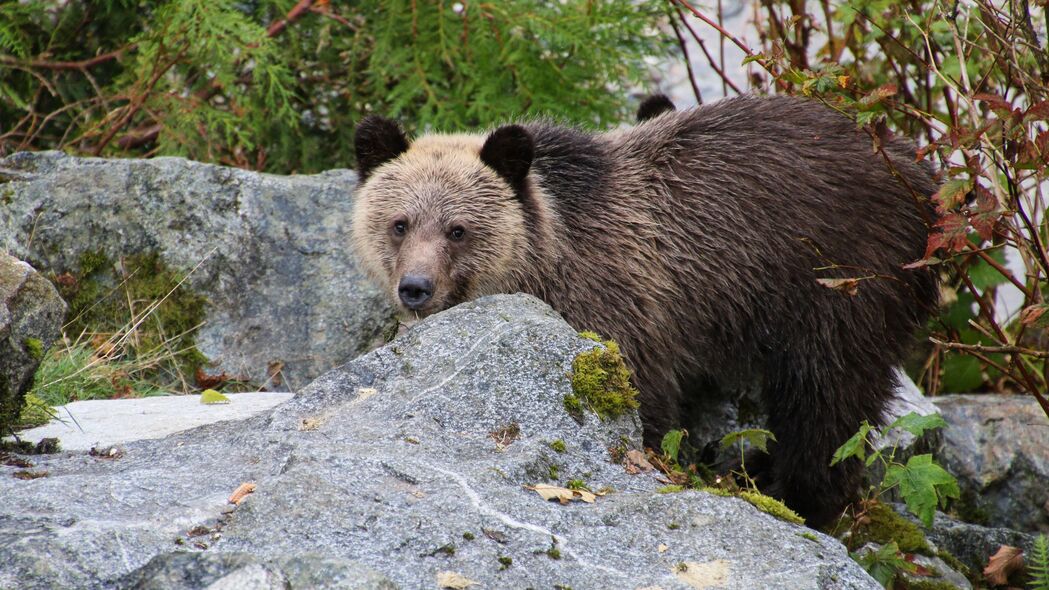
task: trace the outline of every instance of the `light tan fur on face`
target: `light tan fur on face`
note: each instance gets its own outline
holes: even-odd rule
[[[353,243],[370,277],[387,290],[393,301],[398,301],[398,284],[407,273],[425,276],[434,282],[433,298],[417,315],[426,315],[482,295],[503,292],[525,262],[522,257],[529,249],[524,212],[512,188],[492,170],[481,162],[479,155],[485,135],[431,135],[417,139],[405,153],[378,168],[357,192],[353,220]],[[408,221],[408,232],[398,243],[390,230],[397,219]],[[465,237],[460,243],[449,239],[448,232],[457,225],[466,229]]]

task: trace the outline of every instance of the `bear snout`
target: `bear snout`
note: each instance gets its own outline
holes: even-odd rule
[[[410,274],[403,276],[399,283],[398,294],[400,299],[404,306],[412,310],[421,310],[431,298],[433,294],[433,282],[428,278],[424,276]]]

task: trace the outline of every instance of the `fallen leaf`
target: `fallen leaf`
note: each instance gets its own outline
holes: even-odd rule
[[[244,482],[235,490],[228,500],[229,503],[237,505],[248,495],[254,492],[256,488],[256,484],[252,482]]]
[[[520,425],[516,422],[512,422],[503,427],[489,432],[489,437],[495,441],[497,450],[503,450],[520,437]]]
[[[1002,544],[999,549],[994,555],[989,558],[987,566],[984,568],[983,573],[988,583],[995,586],[1007,584],[1010,575],[1024,567],[1023,551],[1019,548]]]
[[[232,401],[226,396],[213,389],[205,389],[200,396],[200,403],[208,405],[223,404],[228,404]]]
[[[637,474],[641,472],[653,471],[655,468],[648,460],[643,452],[635,449],[626,452],[624,460],[626,472],[630,474]]]
[[[470,586],[481,584],[479,582],[470,579],[458,573],[450,571],[437,572],[437,583],[440,588],[445,588],[455,590],[462,590]]]
[[[534,486],[525,486],[527,489],[535,491],[545,500],[557,500],[562,504],[566,504],[574,500],[579,500],[589,503],[593,503],[597,495],[587,490],[577,489],[571,489],[545,484],[537,484]]]
[[[195,379],[198,387],[209,389],[222,385],[232,379],[224,371],[217,375],[210,375],[205,372],[203,368],[198,367],[195,372]]]
[[[837,278],[833,279],[825,278],[817,278],[816,281],[821,285],[850,296],[854,296],[858,294],[859,278]]]

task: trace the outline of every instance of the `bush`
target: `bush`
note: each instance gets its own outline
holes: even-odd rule
[[[455,130],[488,125],[511,117],[547,114],[571,122],[601,127],[617,123],[629,113],[629,85],[644,80],[646,58],[666,54],[667,43],[657,26],[666,7],[658,0],[541,2],[524,0],[491,3],[371,0],[352,4],[285,0],[171,0],[149,4],[123,0],[53,2],[32,0],[0,4],[0,120],[12,123],[0,131],[0,155],[26,149],[60,149],[76,153],[111,156],[179,155],[198,160],[284,173],[317,171],[351,164],[353,127],[367,113],[380,111],[419,129]]]

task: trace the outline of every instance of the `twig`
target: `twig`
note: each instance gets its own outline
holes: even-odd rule
[[[744,43],[726,30],[720,25],[701,13],[686,0],[676,0],[680,5],[688,10],[694,15],[701,20],[718,31],[722,35],[730,40],[738,47],[749,57],[754,57],[755,55],[751,49]]]
[[[930,341],[945,348],[972,352],[989,353],[1020,354],[1045,359],[1049,358],[1049,351],[1043,351],[1015,346],[989,346],[978,344],[968,344],[957,342],[949,342],[940,340],[934,337],[929,337]]]
[[[739,87],[732,81],[718,65],[717,62],[707,49],[704,41],[687,21],[684,15],[676,4],[674,8],[682,23],[700,48],[712,69],[719,75],[724,85],[731,87],[737,94],[743,94]],[[671,0],[672,3],[677,0]]]
[[[686,41],[681,33],[677,23],[671,14],[670,23],[671,27],[677,39],[682,52],[689,81],[695,96],[697,104],[703,104],[702,95],[694,75]],[[679,18],[684,22],[683,16],[675,5],[674,7],[678,12]]]
[[[126,51],[136,48],[136,44],[132,44],[125,47],[87,59],[78,61],[50,61],[37,59],[35,60],[23,61],[4,55],[0,55],[0,64],[22,67],[57,70],[84,70],[95,66],[118,58]]]
[[[279,34],[290,24],[299,18],[305,13],[309,11],[314,0],[300,0],[287,14],[284,18],[273,23],[267,30],[267,36],[272,38]]]

